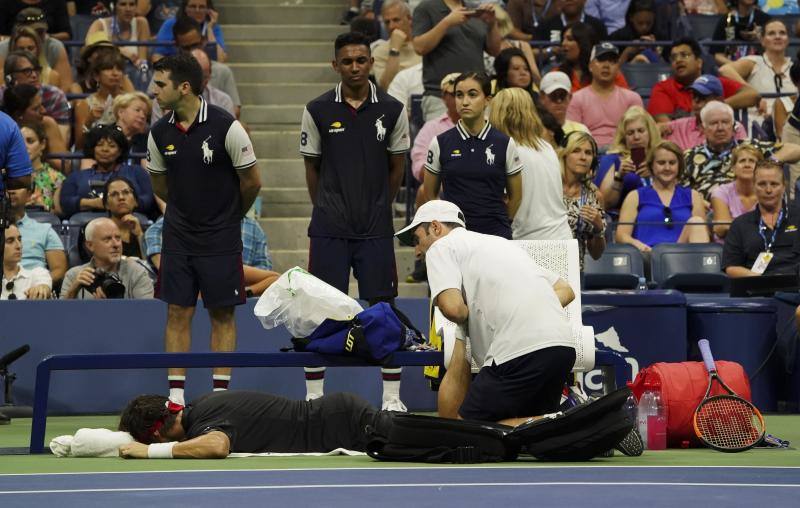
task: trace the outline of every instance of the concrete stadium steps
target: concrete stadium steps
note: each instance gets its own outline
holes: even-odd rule
[[[237,25],[224,25],[224,35],[226,44],[230,42],[255,41],[317,41],[324,42],[330,45],[332,53],[333,42],[338,35],[347,31],[348,27],[336,24],[324,25],[307,24],[303,25],[298,24],[286,25],[241,24]]]
[[[259,159],[258,163],[261,177],[262,187],[268,189],[300,187],[305,188],[306,184],[305,177],[305,168],[302,159]]]
[[[238,85],[249,83],[283,83],[287,82],[306,83],[328,83],[333,86],[338,80],[337,74],[333,70],[329,59],[312,63],[274,62],[263,63],[237,62],[230,65],[234,73]]]
[[[268,237],[270,245],[274,244],[280,244],[282,248],[293,250],[307,250],[309,247],[309,239],[307,233],[310,221],[310,217],[272,218],[266,218],[262,217],[259,222]],[[393,224],[395,231],[402,229],[405,225],[405,221],[401,218],[396,218]],[[397,248],[401,248],[398,241],[395,240]]]
[[[256,156],[280,159],[289,159],[300,158],[299,149],[299,142],[300,130],[294,130],[292,131],[259,131],[251,132],[251,139],[253,143]],[[299,128],[299,117],[297,127]]]
[[[242,102],[248,104],[281,104],[304,105],[314,98],[330,90],[333,84],[328,82],[316,83],[248,83],[238,84],[238,89]],[[301,116],[295,117],[295,123],[300,123]]]
[[[310,24],[329,25],[338,24],[345,9],[344,1],[337,5],[322,5],[310,2],[302,5],[270,5],[262,3],[258,0],[253,0],[252,2],[224,8],[220,8],[220,18],[223,25],[251,24],[261,22],[265,24]]]
[[[298,128],[305,104],[270,105],[247,105],[242,108],[241,120],[249,126],[253,131],[266,130],[282,130]]]
[[[226,49],[229,59],[236,61],[252,61],[258,59],[265,59],[271,62],[302,63],[308,63],[331,62],[333,53],[332,42],[328,42],[260,41],[249,41],[247,42],[236,42],[226,43]]]

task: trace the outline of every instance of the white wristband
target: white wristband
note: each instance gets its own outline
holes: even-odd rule
[[[148,445],[148,458],[153,459],[173,459],[172,449],[177,442],[169,442],[167,443],[155,443]]]

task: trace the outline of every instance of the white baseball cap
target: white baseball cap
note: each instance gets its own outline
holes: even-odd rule
[[[425,223],[429,223],[435,220],[443,223],[445,222],[456,223],[465,228],[465,216],[458,206],[451,202],[443,200],[431,200],[419,207],[411,223],[394,235],[405,245],[413,245],[412,239],[414,232],[419,225]]]
[[[571,93],[572,85],[570,79],[566,73],[559,71],[551,71],[544,75],[540,83],[540,90],[548,95],[555,91],[561,89]]]

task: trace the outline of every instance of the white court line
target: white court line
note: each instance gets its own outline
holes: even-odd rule
[[[744,484],[726,483],[657,482],[472,482],[468,483],[452,483],[444,484],[422,483],[386,484],[364,484],[338,485],[316,484],[276,486],[271,485],[263,486],[215,486],[177,487],[137,488],[73,489],[0,491],[0,495],[27,494],[113,493],[135,492],[212,491],[255,490],[330,489],[328,488],[355,489],[394,488],[434,488],[439,489],[451,487],[490,487],[587,486],[595,487],[606,486],[655,486],[678,487],[717,487],[762,488],[780,487],[789,488],[800,488],[798,484],[778,484],[748,483]]]
[[[388,465],[380,467],[334,467],[312,468],[281,468],[211,469],[116,471],[55,472],[29,473],[0,473],[0,477],[33,476],[98,475],[143,474],[189,473],[244,472],[297,472],[353,471],[434,470],[514,470],[527,469],[531,470],[542,469],[632,469],[636,470],[649,469],[734,469],[787,470],[800,469],[800,466],[723,465],[716,466],[702,465],[611,465],[602,463],[584,464],[548,465],[539,463],[535,461],[519,461],[517,466],[466,465],[454,466],[394,466]]]

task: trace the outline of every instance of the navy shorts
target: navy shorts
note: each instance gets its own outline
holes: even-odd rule
[[[461,418],[496,422],[508,418],[535,416],[554,412],[558,409],[563,386],[575,363],[575,349],[563,346],[555,346],[532,352],[497,365],[482,367],[472,382],[459,411]]]
[[[156,296],[167,303],[187,307],[195,306],[199,292],[205,308],[228,307],[245,303],[246,297],[241,253],[207,256],[193,256],[162,252],[158,278],[155,289]]]
[[[312,237],[310,241],[309,260],[309,272],[320,279],[347,294],[351,267],[358,282],[359,297],[364,300],[371,300],[381,298],[392,298],[397,296],[397,274],[394,250],[394,242],[392,237],[360,240],[324,237]]]

